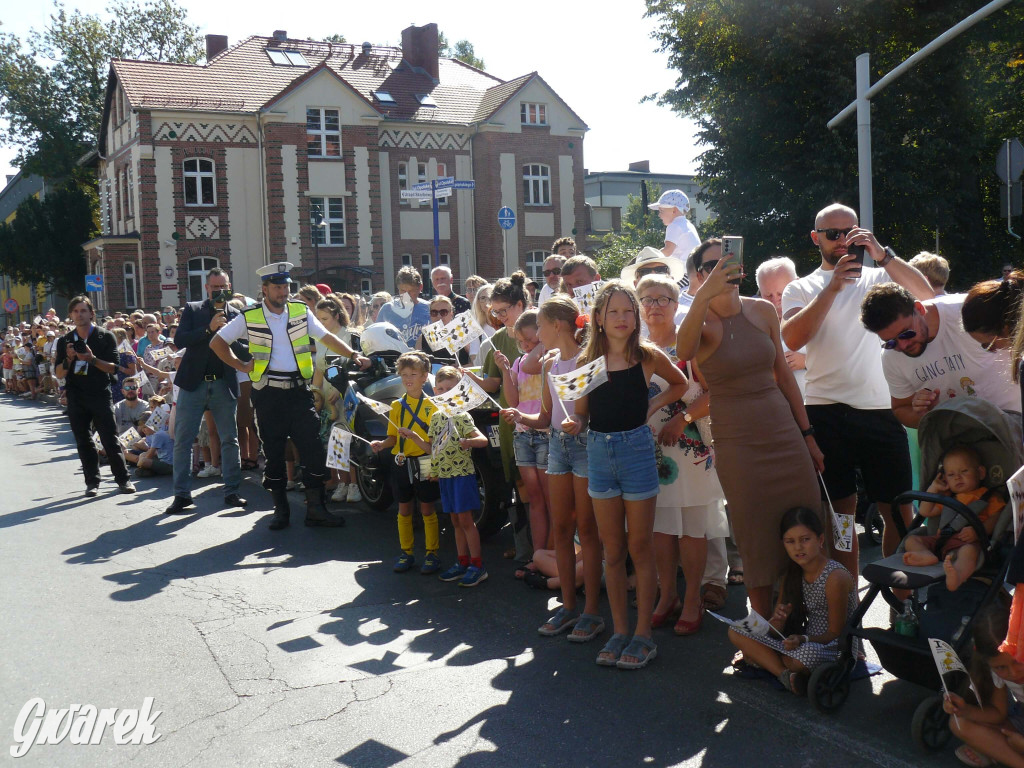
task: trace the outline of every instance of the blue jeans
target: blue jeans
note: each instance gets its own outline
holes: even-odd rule
[[[222,472],[225,496],[238,492],[241,479],[236,419],[237,402],[230,392],[226,377],[215,381],[201,381],[196,390],[190,392],[180,388],[175,407],[174,455],[174,474],[173,479],[174,495],[186,498],[191,498],[191,447],[196,438],[204,412],[208,407],[213,416],[221,443]]]

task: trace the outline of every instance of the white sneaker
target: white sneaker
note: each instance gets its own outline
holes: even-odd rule
[[[339,484],[334,490],[331,497],[331,500],[337,502],[342,502],[346,501],[346,494],[347,496],[349,486],[346,484]]]
[[[202,478],[207,478],[221,476],[221,470],[213,465],[207,465],[197,473],[197,477]]]
[[[362,495],[356,482],[349,485],[346,501],[349,502],[358,502],[362,501]]]

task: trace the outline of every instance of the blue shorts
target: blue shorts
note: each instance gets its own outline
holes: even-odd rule
[[[517,431],[514,436],[514,451],[516,465],[522,467],[536,467],[546,470],[548,464],[549,446],[549,440],[548,433],[543,431],[530,429],[525,431]]]
[[[450,478],[439,478],[442,511],[447,514],[456,514],[480,509],[480,493],[475,475],[467,475]]]
[[[547,470],[547,475],[558,475],[571,473],[577,477],[584,478],[588,477],[587,440],[587,431],[574,436],[557,429],[551,429],[549,435],[549,446]]]
[[[629,431],[606,433],[590,431],[587,446],[589,469],[589,495],[595,499],[607,499],[621,496],[626,501],[638,501],[658,496],[659,486],[654,438],[650,429],[646,424]]]

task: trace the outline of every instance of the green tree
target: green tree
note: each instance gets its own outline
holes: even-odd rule
[[[853,99],[856,55],[870,51],[873,82],[978,7],[964,0],[898,5],[879,0],[839,5],[818,0],[773,3],[736,0],[647,0],[648,14],[659,23],[655,36],[679,76],[675,87],[660,95],[659,102],[699,122],[699,138],[707,148],[701,155],[699,177],[707,192],[701,198],[720,214],[719,230],[744,235],[748,269],[768,256],[787,252],[806,272],[819,261],[808,236],[816,211],[834,200],[858,207],[856,132],[853,120],[830,132],[825,123]],[[927,58],[873,99],[874,227],[882,241],[908,257],[921,249],[933,249],[937,231],[943,254],[952,262],[954,283],[960,285],[998,273],[998,264],[1021,249],[999,229],[990,200],[995,183],[990,164],[1001,139],[1024,130],[1020,29],[1024,26],[1024,9],[1013,3]]]
[[[347,42],[345,36],[339,33],[335,33],[330,35],[323,38],[322,41],[323,42],[343,44]]]
[[[454,46],[450,45],[444,33],[439,31],[438,36],[438,52],[440,56],[453,58],[481,70],[485,70],[485,62],[476,56],[473,44],[467,40],[461,40],[456,42]]]
[[[602,238],[600,249],[594,255],[602,278],[606,280],[618,277],[623,267],[632,261],[645,246],[652,246],[659,249],[664,245],[665,229],[656,215],[645,207],[643,197],[639,195],[629,195],[627,205],[624,210],[619,232],[610,232]],[[661,191],[658,185],[642,182],[647,185],[647,200],[657,200]]]
[[[116,0],[106,8],[107,19],[75,10],[69,13],[59,0],[55,0],[49,23],[43,30],[30,32],[27,48],[14,34],[0,34],[0,115],[9,125],[0,136],[0,142],[20,148],[16,163],[30,173],[58,179],[71,173],[78,158],[95,145],[100,126],[110,61],[114,58],[142,59],[195,63],[203,58],[205,48],[197,27],[188,24],[185,11],[169,0],[149,0],[145,4]]]

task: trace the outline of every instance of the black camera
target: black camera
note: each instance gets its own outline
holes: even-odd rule
[[[87,349],[86,343],[83,339],[78,339],[73,342],[73,347],[77,353],[82,354],[86,353]]]

